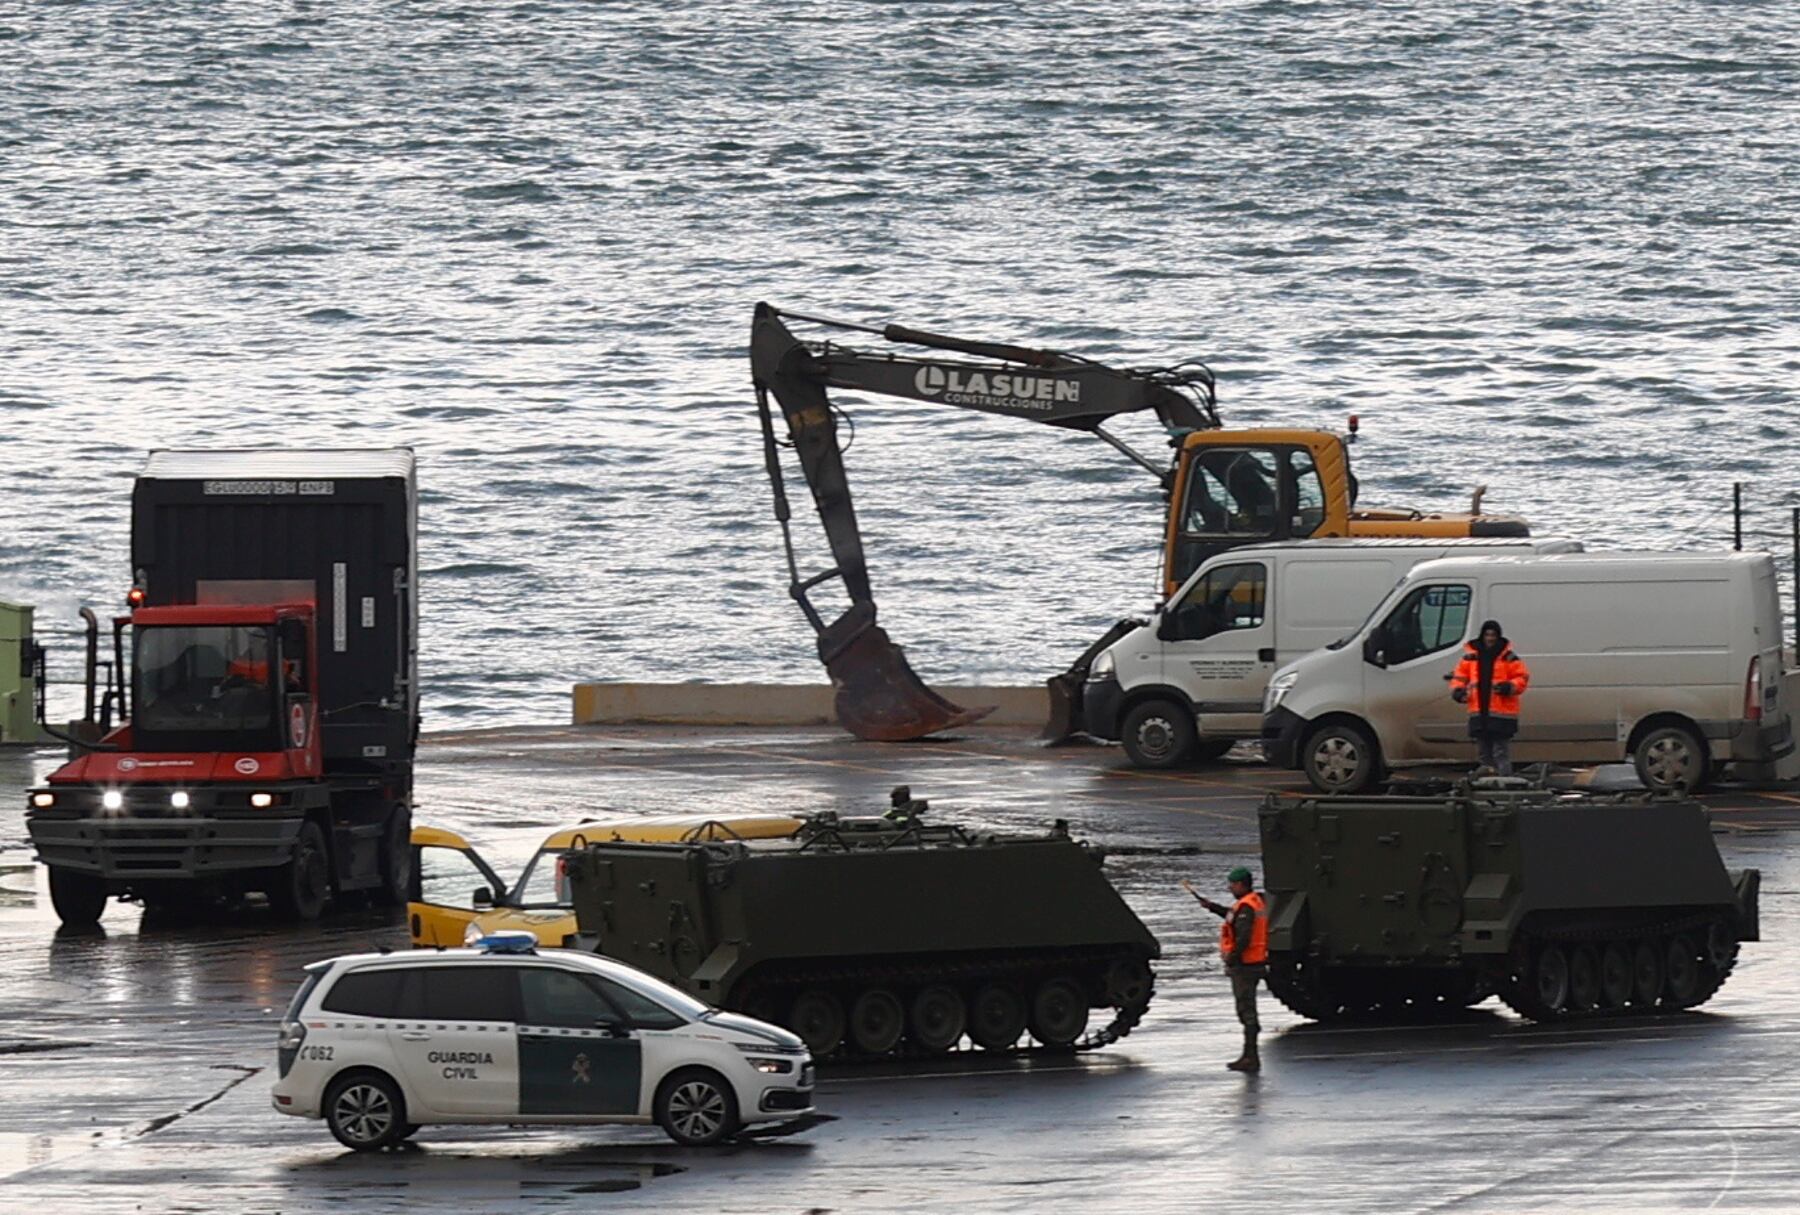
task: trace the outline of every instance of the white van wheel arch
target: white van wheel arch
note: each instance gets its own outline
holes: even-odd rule
[[[1703,737],[1696,727],[1682,719],[1665,718],[1641,728],[1631,750],[1631,757],[1641,783],[1647,788],[1658,790],[1683,789],[1692,793],[1705,785],[1710,772],[1710,755]]]
[[[1302,766],[1312,784],[1323,792],[1359,792],[1379,778],[1381,767],[1378,745],[1368,727],[1354,720],[1340,718],[1325,721],[1308,734],[1301,750]]]

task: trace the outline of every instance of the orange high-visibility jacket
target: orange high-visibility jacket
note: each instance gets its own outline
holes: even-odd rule
[[[1529,682],[1529,672],[1524,662],[1519,659],[1508,643],[1494,660],[1487,705],[1482,704],[1478,641],[1467,642],[1464,653],[1451,680],[1451,689],[1466,689],[1468,693],[1466,704],[1471,716],[1481,713],[1484,707],[1490,716],[1516,719],[1520,711],[1520,699]],[[1493,689],[1502,682],[1511,682],[1513,694],[1505,695]]]
[[[1247,906],[1252,910],[1254,917],[1249,943],[1245,948],[1241,962],[1245,965],[1257,965],[1267,962],[1267,923],[1266,904],[1261,893],[1253,891],[1236,902],[1221,927],[1221,956],[1228,963],[1232,963],[1236,944],[1234,922],[1238,909]]]

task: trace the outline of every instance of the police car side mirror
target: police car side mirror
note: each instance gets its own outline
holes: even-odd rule
[[[491,908],[494,903],[492,891],[486,885],[475,889],[472,896],[472,906],[478,909]]]
[[[631,1028],[628,1024],[612,1018],[602,1017],[596,1019],[594,1023],[596,1028],[606,1031],[612,1038],[627,1038],[631,1036]]]

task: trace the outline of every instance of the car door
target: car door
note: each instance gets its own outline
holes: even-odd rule
[[[1365,643],[1365,703],[1386,757],[1391,760],[1455,758],[1467,751],[1466,708],[1450,698],[1449,682],[1472,626],[1474,587],[1469,581],[1426,582],[1409,590]]]
[[[411,897],[408,906],[408,920],[412,944],[416,947],[462,947],[467,926],[488,907],[477,907],[481,894],[489,906],[504,901],[506,888],[495,872],[463,837],[442,828],[416,827],[411,834],[413,856]]]
[[[518,1106],[522,1116],[630,1117],[639,1113],[642,1072],[641,1044],[627,1015],[602,993],[599,976],[548,964],[520,966],[521,1019],[518,1032],[519,1062]]]
[[[1162,616],[1158,632],[1164,643],[1164,677],[1191,698],[1203,736],[1248,737],[1260,732],[1262,696],[1276,661],[1275,625],[1269,602],[1268,564],[1260,559],[1216,564],[1190,583]]]
[[[499,1118],[517,1115],[519,1062],[517,1045],[518,985],[515,965],[494,958],[472,963],[407,967],[399,1001],[399,1017],[388,1028],[391,1052],[408,1083],[434,1113],[447,1117]]]

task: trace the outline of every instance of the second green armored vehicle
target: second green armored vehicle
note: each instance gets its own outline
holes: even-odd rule
[[[946,1052],[966,1040],[989,1051],[1016,1050],[1027,1031],[1038,1048],[1071,1050],[1101,1047],[1129,1033],[1148,1008],[1159,944],[1103,875],[1100,852],[1071,838],[1062,823],[1042,836],[999,836],[921,821],[925,806],[900,789],[889,817],[808,816],[791,838],[674,843],[594,843],[568,854],[565,864],[583,944],[653,973],[710,1003],[790,1026],[818,1056],[875,1057]],[[1113,1011],[1105,1027],[1088,1031],[1093,1009]]]
[[[1476,782],[1421,797],[1269,797],[1259,813],[1266,887],[1271,901],[1269,987],[1293,1011],[1320,1020],[1466,1006],[1494,994],[1526,1018],[1545,1021],[1592,1013],[1687,1009],[1709,1000],[1732,972],[1741,942],[1758,940],[1759,870],[1726,871],[1713,840],[1704,807],[1677,797],[1602,797],[1556,793],[1515,781]]]

